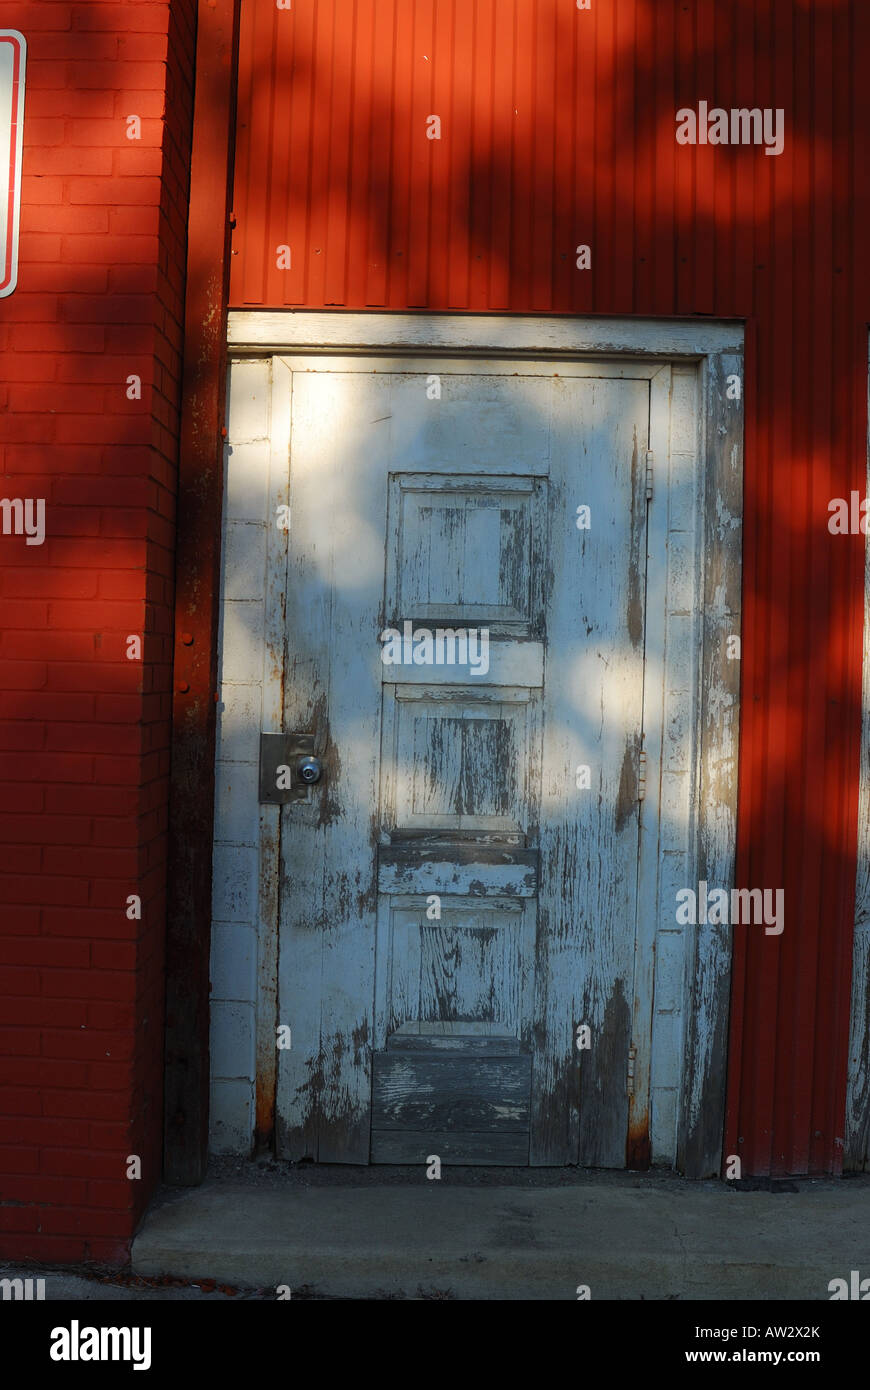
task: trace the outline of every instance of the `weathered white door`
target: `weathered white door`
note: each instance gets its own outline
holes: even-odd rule
[[[352,1162],[424,1162],[431,1153],[452,1162],[624,1165],[628,1130],[630,1053],[638,978],[635,965],[646,618],[648,378],[464,373],[460,364],[409,363],[410,371],[372,371],[355,362],[348,370],[293,372],[285,731],[312,734],[322,780],[282,810],[278,1019],[292,1028],[292,1047],[278,1052],[278,1151],[283,1157]]]

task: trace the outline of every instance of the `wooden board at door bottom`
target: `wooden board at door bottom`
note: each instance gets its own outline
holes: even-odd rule
[[[393,1130],[372,1132],[371,1164],[426,1164],[434,1157],[439,1158],[442,1164],[461,1166],[509,1166],[527,1167],[529,1162],[529,1132],[498,1134],[493,1133]]]
[[[371,1162],[410,1163],[426,1161],[432,1154],[452,1164],[524,1165],[528,1163],[531,1065],[529,1054],[491,1056],[395,1051],[374,1053]]]

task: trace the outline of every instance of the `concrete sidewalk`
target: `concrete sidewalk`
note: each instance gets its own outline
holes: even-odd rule
[[[170,1275],[273,1290],[283,1284],[304,1297],[576,1300],[578,1285],[588,1285],[592,1299],[829,1299],[828,1282],[856,1270],[870,1278],[870,1179],[799,1180],[772,1191],[745,1191],[723,1182],[688,1182],[669,1174],[539,1174],[525,1170],[481,1178],[479,1170],[445,1170],[441,1181],[427,1181],[423,1171],[361,1170],[274,1170],[258,1176],[255,1164],[195,1189],[166,1193],[147,1216],[133,1247],[133,1271],[143,1275]]]

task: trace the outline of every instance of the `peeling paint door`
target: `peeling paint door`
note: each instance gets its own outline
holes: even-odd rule
[[[335,370],[293,372],[285,730],[313,734],[323,779],[282,811],[278,1021],[292,1029],[292,1047],[278,1051],[278,1151],[284,1158],[350,1162],[427,1162],[625,1166],[628,1129],[635,967],[645,636],[649,380],[628,377],[462,373],[461,364],[413,363],[409,371]]]

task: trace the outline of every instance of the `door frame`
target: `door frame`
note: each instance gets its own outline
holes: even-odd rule
[[[694,580],[699,642],[697,685],[699,704],[694,713],[695,781],[690,857],[699,880],[731,887],[735,878],[740,661],[728,658],[726,638],[740,636],[743,481],[743,324],[735,321],[660,320],[244,310],[230,312],[228,331],[230,369],[241,360],[271,358],[269,509],[287,504],[287,467],[290,436],[289,357],[297,370],[322,370],[363,357],[384,359],[383,369],[402,370],[411,360],[433,358],[471,365],[508,359],[547,364],[561,360],[613,375],[647,376],[655,393],[671,396],[671,365],[698,371],[696,466],[700,568]],[[684,1056],[676,1105],[675,1165],[689,1177],[718,1176],[722,1165],[731,951],[730,926],[694,928],[693,944],[684,951],[685,1030],[672,1040]],[[280,807],[260,806],[255,1095],[256,1135],[270,1143],[275,1124],[278,890],[280,861]],[[262,730],[282,728],[284,649],[282,574],[286,585],[287,535],[270,528],[265,635]],[[671,449],[660,412],[651,412],[651,439],[657,476],[659,451]],[[643,1096],[649,1086],[650,1047],[641,1047],[635,1062],[636,1095]],[[652,935],[639,933],[636,977],[654,968]],[[636,1156],[641,1167],[649,1116],[634,1110],[629,1131],[639,1139]],[[658,846],[643,849],[638,875],[658,874]],[[658,758],[647,755],[650,787],[659,784]]]
[[[866,1171],[870,1166],[870,1067],[867,1062],[870,1045],[870,537],[868,533],[864,549],[863,633],[862,654],[862,719],[860,749],[855,901],[848,1059],[846,1082],[843,1166],[846,1171]],[[867,383],[868,429],[866,444],[866,497],[870,497],[870,342],[868,338],[868,374]]]

